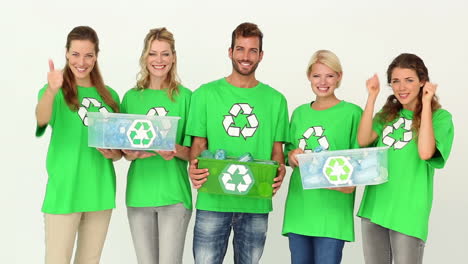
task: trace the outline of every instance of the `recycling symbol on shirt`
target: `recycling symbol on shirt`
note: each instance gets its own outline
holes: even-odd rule
[[[132,147],[145,148],[151,146],[151,145],[156,137],[156,134],[151,121],[147,120],[134,120],[132,124],[127,131],[127,136],[129,140]]]
[[[101,102],[94,98],[88,97],[84,97],[82,100],[81,105],[78,110],[78,114],[80,118],[85,126],[88,126],[88,122],[87,113],[89,108],[93,106],[94,107],[98,108],[99,112],[104,113],[108,113],[108,111],[105,106],[103,106]]]
[[[146,115],[149,116],[168,116],[166,115],[170,112],[164,107],[154,107],[150,109],[149,109]],[[161,121],[160,119],[161,128],[163,129],[159,130],[158,130],[164,138],[166,136],[170,130],[172,123],[169,121],[171,120],[163,119]]]
[[[168,112],[164,107],[154,107],[150,109],[149,108],[147,115],[148,116],[166,116]]]
[[[238,137],[241,135],[246,139],[253,136],[255,132],[259,125],[256,115],[252,113],[253,109],[249,104],[245,103],[236,103],[230,108],[229,115],[225,115],[223,121],[223,126],[227,134],[232,137]],[[248,126],[247,124],[242,127],[236,126],[234,118],[241,115],[246,115]]]
[[[411,141],[413,136],[413,132],[411,131],[412,121],[412,120],[401,117],[392,125],[389,125],[384,128],[382,136],[382,142],[386,145],[395,149],[401,149],[405,146]],[[399,129],[403,129],[403,138],[399,140],[396,139],[391,137],[390,134],[391,134],[399,130]]]
[[[233,194],[238,195],[243,195],[247,194],[254,184],[254,178],[250,171],[249,167],[245,165],[230,164],[219,174],[219,180],[221,187],[225,193]]]
[[[342,156],[335,156],[331,157],[328,157],[322,169],[323,174],[329,182],[336,185],[341,184],[346,184],[351,182],[351,176],[353,172],[353,167],[346,157]]]
[[[326,130],[321,126],[314,126],[309,128],[303,133],[302,138],[299,139],[299,148],[301,148],[306,153],[314,152],[312,146],[308,146],[307,141],[308,140],[314,135],[317,139],[318,144],[324,149],[322,150],[328,150],[329,146],[329,142],[324,134],[324,130]]]

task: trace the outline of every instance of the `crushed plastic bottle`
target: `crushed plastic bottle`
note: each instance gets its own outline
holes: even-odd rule
[[[254,159],[251,153],[249,152],[247,152],[243,154],[238,158],[238,161],[245,162],[252,162]]]
[[[209,158],[213,159],[214,158],[214,154],[210,151],[209,150],[205,150],[201,153],[201,157],[204,158]]]
[[[225,160],[227,156],[226,150],[222,149],[218,149],[218,151],[217,149],[214,155],[214,158],[218,160]]]
[[[314,148],[313,152],[317,153],[322,151],[325,149],[321,146],[318,146]]]

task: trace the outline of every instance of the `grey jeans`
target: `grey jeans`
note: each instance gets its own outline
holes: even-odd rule
[[[362,218],[361,223],[363,246],[364,256],[366,264],[392,264],[392,258],[395,264],[422,264],[425,244],[421,239],[403,234],[398,232],[381,226],[371,222],[366,218]]]
[[[156,207],[128,207],[127,212],[133,241],[137,258],[139,264],[160,264],[172,263],[177,264],[182,263],[183,252],[187,228],[191,215],[192,211],[185,208],[182,203],[172,205]]]

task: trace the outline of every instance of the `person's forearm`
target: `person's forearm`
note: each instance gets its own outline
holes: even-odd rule
[[[274,142],[272,154],[271,159],[278,162],[278,164],[283,164],[285,163],[284,156],[283,147],[283,143],[281,142]]]
[[[183,146],[176,144],[176,152],[175,156],[180,159],[189,161],[191,150],[191,148]]]
[[[192,143],[192,145],[190,149],[190,160],[196,159],[203,151],[207,149],[207,140],[206,138],[198,137],[194,137]]]
[[[421,122],[418,134],[418,152],[421,159],[426,160],[432,158],[436,150],[435,138],[434,135],[432,117],[432,112],[430,104],[423,104],[423,108],[421,114]]]
[[[55,96],[55,95],[50,89],[46,89],[42,97],[39,101],[36,107],[36,115],[37,125],[40,127],[47,125],[49,123],[52,113],[53,107],[53,103]]]
[[[359,146],[364,147],[369,145],[374,141],[376,137],[375,133],[372,128],[372,122],[374,109],[376,98],[374,97],[369,96],[363,113],[360,122],[358,130],[358,134],[357,138],[358,140]]]

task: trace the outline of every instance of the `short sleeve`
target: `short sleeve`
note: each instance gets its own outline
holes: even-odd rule
[[[288,139],[285,145],[285,164],[289,166],[289,162],[288,158],[289,156],[289,152],[297,148],[297,140],[294,139],[294,135],[296,134],[296,124],[295,119],[297,108],[293,113],[291,117],[291,120],[289,126],[289,132]]]
[[[374,116],[373,121],[372,128],[374,132],[378,135],[380,135],[382,132],[384,124],[379,116],[379,113],[378,113]]]
[[[278,115],[277,120],[276,135],[275,133],[274,140],[276,142],[288,142],[289,140],[289,122],[287,102],[284,96],[282,94],[280,98],[280,99]]]
[[[376,140],[372,143],[371,142],[370,146],[376,146],[377,143],[383,131],[384,123],[380,116],[380,112],[374,116],[372,125],[372,129],[377,135],[377,136]]]
[[[121,113],[128,113],[128,105],[127,101],[129,96],[129,94],[131,90],[129,91],[127,91],[124,95],[124,96],[120,105],[120,109]]]
[[[436,152],[432,158],[427,161],[429,165],[435,168],[439,169],[444,167],[447,160],[450,154],[453,142],[454,134],[454,127],[451,114],[447,111],[442,109],[438,109],[433,115],[433,123],[434,135],[436,143]]]
[[[184,128],[183,135],[183,142],[182,140],[183,146],[191,147],[192,139],[191,141],[192,137],[191,136],[187,134],[187,124],[190,117],[190,107],[191,103],[192,93],[191,91],[187,89],[187,94],[185,98],[185,116],[187,120],[187,121]]]
[[[350,134],[350,148],[353,149],[359,148],[359,144],[357,138],[358,130],[360,122],[360,120],[362,116],[362,112],[363,112],[361,108],[353,105],[354,107],[351,118],[353,119],[351,120],[352,124]]]
[[[187,135],[199,137],[207,137],[207,105],[206,100],[207,102],[206,94],[204,91],[202,86],[195,91],[192,95],[190,104],[189,113],[186,132]]]

